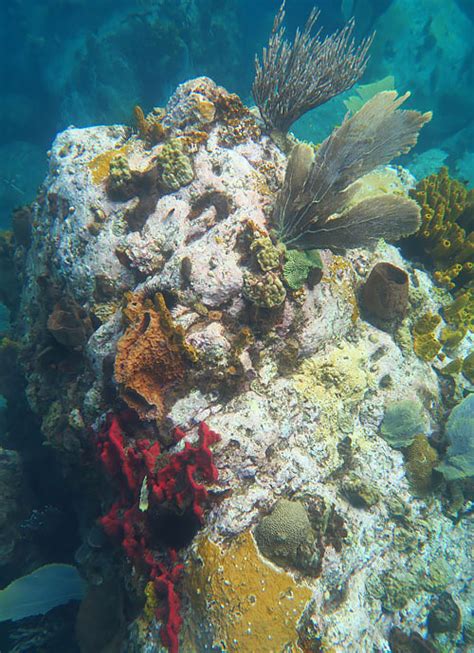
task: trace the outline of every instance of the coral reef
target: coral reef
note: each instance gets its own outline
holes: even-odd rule
[[[123,154],[116,154],[110,159],[109,168],[109,174],[108,183],[109,191],[112,197],[127,199],[133,194],[133,177],[127,157]]]
[[[298,637],[296,626],[311,596],[311,590],[303,584],[297,584],[289,574],[263,561],[259,554],[252,534],[246,532],[235,538],[229,547],[224,548],[206,538],[199,538],[194,547],[193,555],[189,563],[188,590],[197,617],[195,635],[197,647],[218,645],[233,653],[241,651],[270,650],[279,651],[288,645],[296,646]]]
[[[410,483],[415,490],[419,492],[427,492],[431,487],[433,470],[438,462],[438,455],[436,451],[430,444],[426,435],[421,433],[416,435],[413,442],[407,447],[406,454],[406,467],[407,473]]]
[[[253,239],[251,243],[250,250],[255,256],[258,265],[263,272],[267,272],[278,267],[280,262],[280,252],[274,245],[270,237],[265,235],[259,235]]]
[[[285,39],[285,29],[282,25],[285,17],[285,1],[283,1],[275,18],[268,46],[264,49],[262,64],[256,57],[256,74],[252,89],[255,100],[268,127],[284,132],[303,114],[348,89],[363,75],[367,62],[367,54],[372,38],[365,40],[356,48],[352,36],[355,22],[351,21],[340,31],[321,41],[318,33],[314,36],[310,35],[319,14],[317,10],[313,9],[302,32],[298,31],[292,44]]]
[[[146,116],[145,115],[142,108],[138,105],[134,107],[134,116],[139,135],[146,142],[147,146],[151,147],[164,139],[166,135],[166,131],[162,124],[162,119],[164,116],[164,111],[159,109],[155,109]]]
[[[345,119],[320,146],[315,154],[309,145],[299,142],[291,152],[282,189],[278,195],[274,211],[273,220],[279,239],[289,247],[302,249],[325,248],[350,248],[366,246],[380,238],[395,240],[415,232],[420,226],[420,209],[414,201],[395,194],[376,195],[349,206],[358,188],[356,181],[379,165],[388,164],[393,158],[409,151],[416,143],[419,131],[431,118],[431,114],[398,110],[409,94],[399,97],[396,92],[385,91],[376,95],[355,114]],[[393,133],[393,138],[387,138],[387,133]],[[376,140],[377,147],[370,146]]]
[[[92,331],[92,326],[87,312],[70,299],[64,297],[55,306],[47,321],[47,328],[50,333],[58,343],[68,348],[80,348],[84,346],[88,339]]]
[[[437,651],[430,642],[426,640],[417,632],[413,631],[407,634],[398,627],[394,627],[390,630],[389,639],[390,649],[391,653],[437,653]]]
[[[474,476],[474,395],[472,394],[463,399],[458,405],[453,408],[446,424],[446,436],[449,444],[445,460],[436,468],[449,480],[459,479]]]
[[[474,385],[474,352],[467,355],[462,364],[462,372],[469,382]]]
[[[284,301],[286,297],[286,291],[278,275],[270,271],[263,275],[253,275],[248,272],[244,278],[243,291],[244,296],[251,302],[257,306],[271,309],[280,306]]]
[[[293,567],[305,569],[309,567],[310,558],[313,552],[315,538],[306,510],[300,502],[280,499],[275,505],[271,513],[263,518],[256,528],[254,535],[259,549],[264,556],[283,566],[289,565]]]
[[[342,487],[342,490],[344,494],[355,507],[369,508],[377,504],[380,499],[380,495],[376,488],[369,485],[365,480],[355,473],[350,473],[344,480]]]
[[[452,462],[448,428],[443,441],[443,414],[447,403],[468,394],[467,377],[437,373],[449,365],[469,374],[471,333],[466,329],[469,300],[448,297],[424,271],[414,269],[392,245],[381,242],[336,253],[324,247],[283,247],[273,231],[274,205],[289,199],[288,157],[265,131],[265,125],[239,99],[203,76],[178,86],[162,112],[137,116],[139,131],[121,125],[69,129],[58,135],[51,148],[49,174],[27,218],[23,242],[6,247],[21,277],[21,302],[2,347],[1,393],[9,387],[9,363],[23,370],[25,393],[60,469],[62,489],[73,488],[82,542],[75,558],[90,587],[117,581],[117,600],[108,613],[118,628],[114,636],[94,640],[133,653],[216,650],[279,652],[283,650],[388,651],[390,634],[401,622],[411,641],[440,593],[448,590],[464,615],[469,608],[469,478],[446,480],[432,470],[434,447],[444,465]],[[380,262],[406,271],[411,280],[405,317],[388,330],[358,315],[358,290]],[[417,222],[418,208],[405,196],[412,180],[405,170],[383,167],[361,180],[344,212],[371,201],[408,206]],[[371,98],[371,112],[390,105],[389,114],[405,133],[395,150],[412,144],[424,115],[397,112],[393,95]],[[177,145],[190,164],[193,173],[187,184],[163,184],[166,147]],[[430,333],[442,347],[432,364],[414,354],[411,332]],[[124,193],[111,193],[110,168],[117,154],[123,158]],[[296,144],[315,176],[319,153],[332,144],[318,148]],[[159,115],[165,138],[157,141],[148,134],[148,121]],[[345,157],[317,167],[343,183],[347,168],[329,174]],[[329,139],[347,151],[347,123]],[[424,329],[416,325],[427,313],[441,318]],[[404,414],[399,406],[411,400],[416,407]],[[8,411],[15,398],[8,392]],[[455,332],[467,330],[461,341]]]
[[[283,275],[286,283],[292,290],[296,290],[303,286],[306,281],[310,279],[313,284],[322,278],[322,261],[318,251],[314,250],[301,251],[297,250],[287,250],[285,253],[285,263],[283,267]]]
[[[432,361],[441,349],[442,345],[435,336],[435,331],[441,322],[441,318],[438,314],[426,313],[417,320],[413,327],[413,347],[416,354],[420,358],[425,361]]]
[[[183,152],[183,148],[179,140],[175,139],[171,139],[164,144],[158,153],[156,159],[160,172],[160,179],[166,190],[171,191],[175,190],[190,183],[194,176],[193,169],[189,157]]]
[[[157,294],[155,302],[133,295],[128,297],[124,313],[129,325],[117,344],[117,354],[115,360],[115,378],[121,387],[121,396],[131,408],[135,409],[143,419],[161,419],[165,411],[165,398],[172,388],[183,382],[185,373],[185,354],[195,359],[195,352],[185,343],[182,329],[173,325],[171,317],[162,296]]]
[[[126,442],[121,421],[115,416],[109,415],[107,423],[98,437],[99,456],[110,477],[118,485],[119,498],[99,521],[109,536],[119,540],[129,559],[139,567],[145,565],[157,596],[162,599],[156,610],[156,617],[164,623],[161,632],[161,640],[171,653],[178,653],[178,636],[182,621],[180,613],[180,600],[175,587],[181,576],[183,565],[179,563],[175,549],[168,551],[169,565],[155,557],[153,550],[155,524],[152,516],[148,521],[145,516],[155,506],[165,504],[182,511],[186,501],[191,501],[192,510],[198,519],[202,519],[204,502],[207,497],[207,489],[193,475],[198,474],[208,482],[216,481],[218,475],[209,446],[220,439],[219,435],[202,422],[199,427],[199,442],[196,447],[187,442],[183,451],[171,455],[166,463],[159,468],[160,446],[143,438],[132,442]],[[184,433],[179,432],[178,438],[184,437]],[[143,500],[144,492],[150,497]]]
[[[443,592],[439,595],[438,599],[431,609],[428,616],[428,630],[431,634],[438,633],[442,633],[456,631],[461,628],[461,614],[458,606],[451,596],[448,592]]]

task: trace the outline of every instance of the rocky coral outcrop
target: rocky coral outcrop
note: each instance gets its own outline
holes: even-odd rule
[[[435,428],[441,411],[441,386],[432,365],[415,356],[410,329],[423,311],[438,310],[441,303],[427,275],[413,270],[394,247],[382,243],[372,251],[356,248],[343,256],[324,250],[291,285],[285,276],[285,254],[271,243],[271,208],[284,176],[286,157],[240,100],[204,77],[180,85],[161,118],[167,137],[154,145],[122,126],[69,129],[58,136],[50,153],[50,171],[34,209],[34,228],[23,270],[22,304],[18,326],[23,338],[29,401],[42,418],[44,435],[62,451],[79,459],[103,427],[106,414],[134,409],[141,420],[131,420],[122,450],[133,458],[135,441],[157,442],[165,458],[150,462],[140,478],[140,519],[145,523],[171,515],[154,514],[148,520],[147,481],[194,440],[196,424],[204,421],[222,437],[213,447],[214,482],[205,495],[207,510],[196,541],[179,542],[183,562],[183,651],[255,651],[279,653],[291,642],[294,650],[387,651],[390,628],[402,622],[407,629],[423,630],[432,595],[448,586],[462,612],[468,608],[468,530],[464,520],[456,525],[442,513],[439,497],[413,498],[400,451],[391,448],[378,432],[386,406],[404,399],[421,401],[431,421],[427,434]],[[373,266],[381,261],[401,268],[410,280],[409,306],[402,324],[387,332],[361,320],[357,293]],[[268,517],[289,504],[300,507],[296,534],[290,529],[289,554],[277,556],[282,571],[266,559],[269,547],[256,548]],[[127,651],[162,651],[155,616],[164,612],[148,597],[146,608],[128,632]],[[89,315],[93,335],[74,324],[73,339],[58,338],[59,298]],[[158,529],[147,566],[161,569],[166,549]],[[174,599],[178,574],[161,571],[161,586]],[[429,585],[441,556],[449,567],[442,582]],[[299,544],[308,549],[308,565],[294,564]],[[144,587],[125,565],[123,571],[138,593]],[[168,626],[180,622],[168,604]],[[121,173],[121,193],[109,181]],[[183,519],[182,511],[168,506],[173,519]],[[401,180],[396,192],[406,193],[408,184]],[[265,593],[258,579],[264,578],[271,592]],[[194,641],[190,635],[197,623],[201,629]],[[194,460],[186,472],[194,481]],[[241,612],[228,621],[237,605]]]

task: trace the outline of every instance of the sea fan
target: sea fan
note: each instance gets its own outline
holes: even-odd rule
[[[366,199],[347,210],[348,203],[354,196],[359,187],[358,180],[378,166],[387,164],[395,157],[410,150],[416,143],[420,128],[430,120],[432,114],[397,110],[409,96],[409,92],[399,98],[396,91],[386,91],[376,95],[351,117],[347,117],[322,144],[315,155],[312,147],[301,143],[294,147],[289,160],[283,187],[277,198],[273,220],[279,239],[289,247],[301,249],[326,248],[340,248],[366,246],[383,237],[391,241],[415,232],[420,227],[420,210],[415,201],[396,195],[377,196]]]

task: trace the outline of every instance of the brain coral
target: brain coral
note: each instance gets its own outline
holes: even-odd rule
[[[305,507],[300,502],[281,499],[275,504],[273,511],[262,519],[255,531],[256,541],[261,552],[274,562],[284,565],[291,565],[298,568],[306,567],[311,554],[314,542],[314,535]]]

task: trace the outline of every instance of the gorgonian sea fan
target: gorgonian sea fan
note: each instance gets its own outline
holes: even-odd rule
[[[349,248],[367,246],[381,238],[395,240],[414,232],[420,227],[420,207],[412,200],[401,196],[388,194],[368,198],[347,209],[348,204],[359,188],[358,180],[378,166],[387,164],[394,158],[409,151],[416,143],[421,127],[432,118],[431,112],[423,113],[411,110],[399,110],[400,105],[409,97],[409,92],[398,98],[397,91],[386,91],[375,95],[354,115],[345,119],[322,144],[315,155],[310,145],[300,143],[294,147],[290,156],[283,186],[278,195],[273,216],[273,223],[280,240],[290,248],[306,249],[323,248]]]

